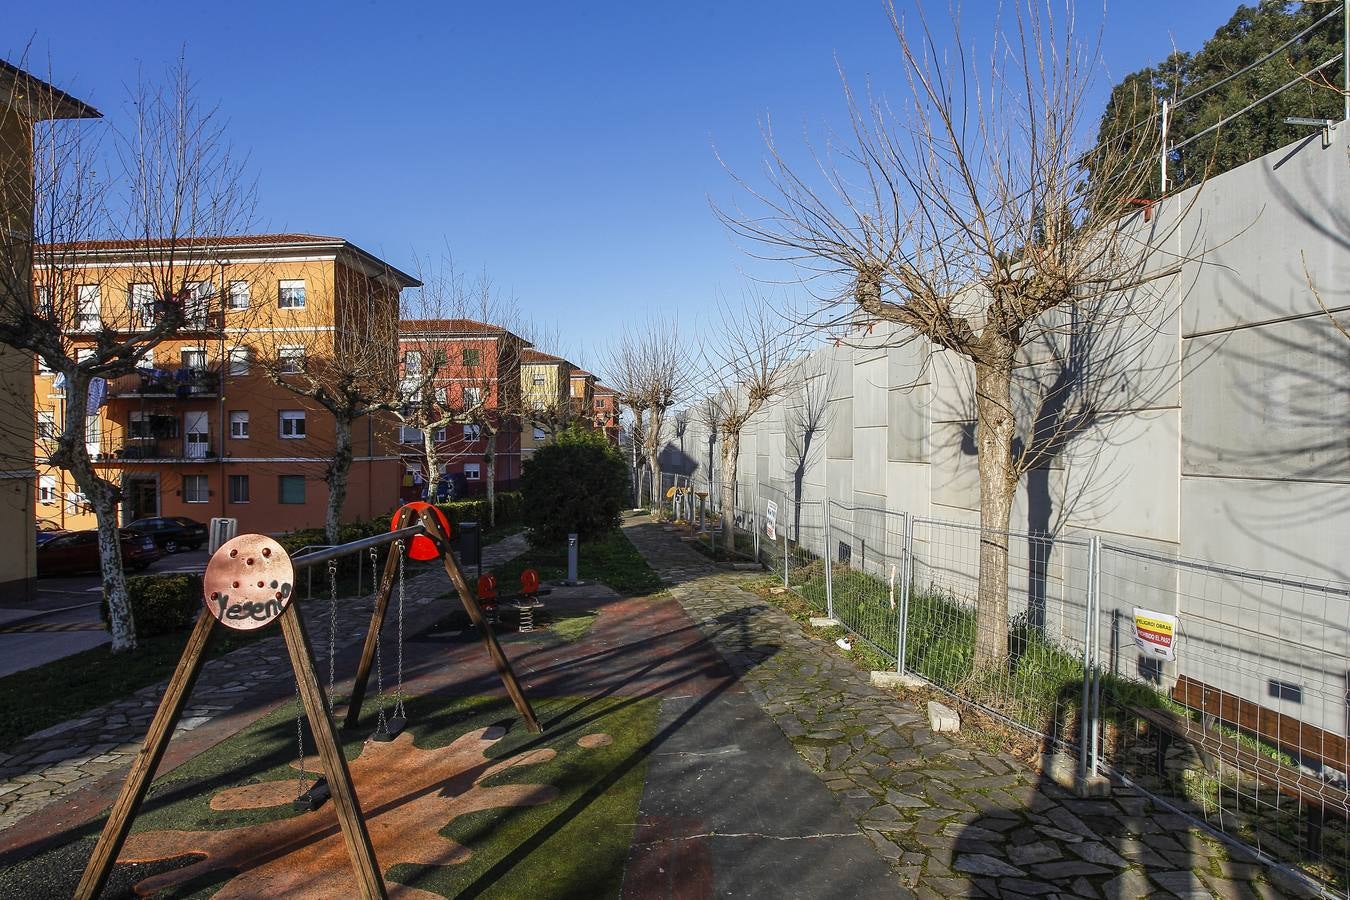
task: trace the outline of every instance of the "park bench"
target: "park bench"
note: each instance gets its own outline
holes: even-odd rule
[[[1314,815],[1309,817],[1309,844],[1318,845],[1325,813],[1346,817],[1350,812],[1350,791],[1244,746],[1215,726],[1217,722],[1227,723],[1306,760],[1317,761],[1345,774],[1347,770],[1346,741],[1343,737],[1183,675],[1170,694],[1173,700],[1201,713],[1204,720],[1199,722],[1171,710],[1130,706],[1130,711],[1151,724],[1160,736],[1156,772],[1163,777],[1166,753],[1174,740],[1182,740],[1197,750],[1207,770],[1213,770],[1216,760],[1260,779],[1283,794],[1303,802]]]

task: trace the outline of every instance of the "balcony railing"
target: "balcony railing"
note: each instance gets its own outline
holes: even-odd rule
[[[218,396],[220,387],[220,373],[212,369],[192,367],[169,368],[157,367],[140,369],[133,373],[111,379],[109,386],[109,397],[197,398]]]
[[[210,445],[204,443],[189,447],[183,436],[165,437],[127,437],[106,442],[95,459],[99,462],[109,462],[145,460],[187,462],[201,462],[220,458],[215,450],[206,448]]]

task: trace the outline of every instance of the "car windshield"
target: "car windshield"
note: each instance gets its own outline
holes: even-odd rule
[[[175,517],[172,521],[178,524],[186,526],[194,526],[199,524],[190,518],[182,517]]]

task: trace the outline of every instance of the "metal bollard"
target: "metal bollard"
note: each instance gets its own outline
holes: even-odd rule
[[[578,577],[578,538],[577,534],[573,533],[568,535],[568,572],[566,584],[571,585],[576,585],[580,583]]]

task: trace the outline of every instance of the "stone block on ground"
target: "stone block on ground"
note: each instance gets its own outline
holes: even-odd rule
[[[920,689],[928,686],[928,682],[924,679],[912,674],[887,671],[879,671],[875,670],[870,672],[870,682],[874,687],[896,689]]]
[[[960,722],[958,714],[951,708],[936,701],[929,701],[927,709],[931,730],[936,733],[947,732],[958,732],[960,728]]]
[[[835,627],[839,624],[836,619],[829,617],[811,617],[808,622],[812,627],[823,628]]]

